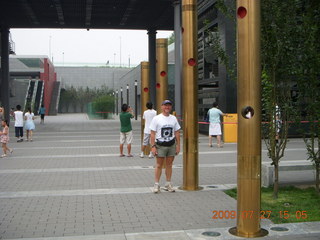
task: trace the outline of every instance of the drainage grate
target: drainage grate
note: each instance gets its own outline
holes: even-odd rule
[[[210,185],[211,186],[207,186],[207,188],[218,188],[218,186]]]
[[[213,237],[217,237],[221,235],[219,232],[206,231],[208,232],[203,232],[202,235],[207,236]]]
[[[284,232],[285,231],[289,231],[289,229],[284,227],[271,227],[270,230],[275,231]]]

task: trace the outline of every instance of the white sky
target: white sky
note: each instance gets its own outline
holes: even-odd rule
[[[88,31],[84,29],[80,30],[76,29],[10,29],[12,39],[15,44],[15,51],[17,55],[46,55],[53,59],[55,65],[67,65],[71,63],[97,63],[106,64],[108,60],[110,65],[120,65],[120,44],[121,46],[121,61],[122,65],[128,65],[130,56],[131,65],[138,64],[142,61],[148,61],[148,38],[147,31],[141,30],[92,30]],[[166,38],[171,35],[172,31],[158,31],[157,38]]]

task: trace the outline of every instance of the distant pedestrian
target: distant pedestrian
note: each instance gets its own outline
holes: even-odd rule
[[[163,163],[166,161],[166,168],[165,172],[166,176],[166,183],[164,189],[165,191],[176,192],[171,183],[172,171],[172,166],[175,156],[179,154],[180,150],[180,126],[176,117],[170,114],[172,107],[172,102],[169,100],[164,100],[161,107],[162,113],[154,117],[150,125],[151,135],[151,147],[153,155],[156,156],[155,181],[153,192],[156,193],[160,192],[160,188],[159,181],[161,176]]]
[[[19,105],[16,106],[16,111],[14,112],[15,128],[15,135],[17,138],[18,139],[17,142],[22,142],[23,140],[23,123],[24,125],[23,116],[23,112],[21,110],[21,106]]]
[[[12,153],[13,151],[12,149],[8,148],[7,144],[8,144],[10,139],[9,138],[9,127],[8,122],[7,120],[3,120],[2,119],[1,124],[3,128],[3,129],[0,133],[0,142],[2,143],[3,155],[2,153],[1,158],[6,157],[8,152]]]
[[[25,127],[26,131],[27,141],[33,141],[33,132],[35,128],[34,119],[34,113],[32,112],[30,106],[28,109],[28,112],[25,113],[24,118],[26,122],[25,123]]]
[[[217,140],[217,146],[220,148],[224,146],[222,146],[221,137],[222,133],[221,128],[221,123],[220,118],[221,116],[225,116],[228,114],[224,114],[222,111],[218,109],[218,105],[215,101],[215,103],[213,103],[213,107],[210,109],[209,110],[207,114],[209,119],[210,124],[209,125],[209,147],[212,147],[212,137],[215,136],[216,136]]]
[[[153,108],[153,104],[150,102],[149,101],[146,105],[147,109],[143,114],[143,118],[145,121],[144,133],[143,140],[142,144],[140,157],[143,158],[144,156],[144,152],[146,148],[150,143],[150,137],[151,131],[149,127],[152,120],[157,114],[157,113]],[[149,158],[153,158],[152,150],[151,152],[150,150]]]
[[[14,120],[14,108],[11,108],[10,113],[10,118],[13,122]]]
[[[3,119],[4,120],[5,117],[4,112],[4,108],[2,107],[0,107],[0,123]]]
[[[133,111],[130,106],[126,105],[128,104],[123,104],[122,107],[122,111],[119,115],[121,125],[120,134],[120,157],[124,157],[125,156],[123,153],[123,147],[125,143],[127,143],[128,157],[133,157],[133,155],[131,153],[131,145],[133,138],[132,130],[131,119],[134,118]]]
[[[40,124],[44,124],[44,120],[46,111],[46,109],[42,103],[40,110],[39,109],[39,113],[41,117],[41,119]]]

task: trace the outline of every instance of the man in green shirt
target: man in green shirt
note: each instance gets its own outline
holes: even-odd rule
[[[133,157],[133,155],[131,153],[131,145],[133,137],[132,132],[131,118],[134,118],[133,111],[130,106],[126,105],[128,104],[123,104],[122,107],[122,112],[119,114],[121,126],[120,133],[120,157],[124,157],[125,156],[123,153],[123,146],[125,142],[127,143],[128,157]]]

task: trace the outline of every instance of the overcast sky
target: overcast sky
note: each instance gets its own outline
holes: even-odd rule
[[[50,57],[56,65],[66,65],[76,63],[98,63],[105,64],[109,61],[109,65],[120,64],[120,48],[121,50],[121,63],[128,65],[130,59],[131,64],[138,64],[142,61],[148,61],[148,38],[147,31],[139,30],[92,30],[88,31],[84,29],[79,30],[43,29],[11,29],[11,33],[12,39],[15,44],[15,50],[17,55],[46,55]],[[166,38],[171,35],[172,31],[159,31],[156,38]]]

